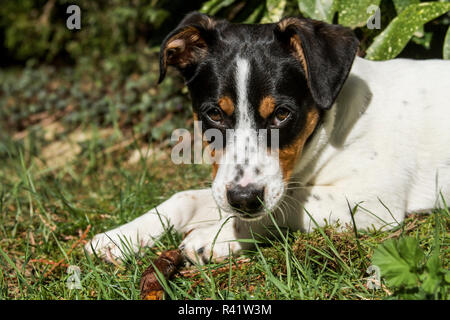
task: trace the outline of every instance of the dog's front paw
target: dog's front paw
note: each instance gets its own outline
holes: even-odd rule
[[[120,263],[125,260],[128,255],[133,254],[137,252],[139,248],[131,241],[121,234],[111,231],[95,235],[85,246],[86,251],[91,255],[95,254],[99,257],[111,263]]]
[[[203,228],[195,229],[189,233],[187,237],[182,242],[179,248],[181,249],[186,259],[191,263],[206,264],[212,261],[217,262],[223,261],[231,255],[237,255],[242,249],[242,245],[236,239],[234,233],[230,230],[222,230],[216,238],[218,230],[218,226],[212,226]]]

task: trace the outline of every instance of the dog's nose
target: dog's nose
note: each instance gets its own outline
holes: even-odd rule
[[[244,187],[240,185],[234,185],[227,189],[227,197],[229,205],[243,213],[247,213],[249,214],[257,212],[261,210],[263,206],[262,203],[264,200],[264,187],[260,187],[253,184],[249,184]]]

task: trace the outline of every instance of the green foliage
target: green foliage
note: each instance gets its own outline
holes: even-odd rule
[[[422,251],[419,247],[416,239],[409,237],[405,237],[398,240],[388,240],[385,242],[375,251],[372,259],[373,263],[381,268],[383,276],[385,276],[389,285],[395,287],[405,286],[406,288],[410,288],[416,286],[418,281],[417,272],[418,265],[422,260],[424,255]]]
[[[424,251],[420,248],[418,239],[411,237],[403,237],[399,239],[393,239],[387,240],[375,249],[372,259],[372,263],[380,268],[381,274],[386,280],[387,284],[391,287],[395,289],[394,297],[404,299],[423,299],[427,298],[448,299],[448,292],[450,289],[450,271],[444,269],[439,254],[438,247],[433,251],[429,257],[426,257]]]
[[[232,4],[236,1],[234,0],[212,0],[205,2],[200,10],[200,11],[209,13],[210,15],[214,15],[220,10]]]
[[[157,0],[131,1],[120,0],[96,1],[80,0],[75,3],[81,8],[81,30],[68,30],[66,26],[66,19],[70,16],[66,12],[67,7],[74,3],[69,0],[55,0],[39,1],[27,0],[23,1],[3,0],[0,9],[0,39],[5,38],[3,45],[7,51],[7,58],[18,62],[34,59],[45,62],[53,62],[60,61],[96,65],[107,59],[110,65],[116,68],[122,68],[122,73],[126,74],[135,71],[133,65],[137,63],[138,56],[150,46],[158,44],[168,31],[177,24],[180,17],[172,17],[168,9],[177,10],[187,6],[181,1]],[[190,5],[191,9],[196,9],[194,5]]]
[[[446,35],[444,43],[443,52],[443,58],[446,59],[450,59],[450,26],[449,28]]]
[[[115,127],[127,132],[134,132],[140,136],[145,135],[157,140],[167,139],[176,127],[186,127],[186,121],[191,115],[190,102],[179,78],[169,77],[161,84],[157,86],[158,74],[158,67],[156,63],[148,65],[148,72],[135,73],[122,77],[106,70],[83,70],[88,72],[77,72],[72,68],[65,67],[57,69],[50,66],[42,66],[38,67],[30,65],[20,72],[0,70],[0,106],[0,131],[5,131],[11,133],[27,130],[31,131],[39,129],[45,119],[54,121],[59,120],[68,130],[73,129],[80,125],[87,125],[93,123],[106,127]],[[157,55],[153,54],[149,56],[150,61],[157,61]],[[0,139],[0,159],[3,154]],[[168,114],[175,115],[174,119],[167,118]]]
[[[338,0],[339,12],[339,19],[338,17],[339,24],[353,28],[365,26],[368,20],[372,13],[369,11],[368,13],[368,8],[373,5],[378,6],[381,0],[363,0],[359,1],[345,0]]]
[[[267,0],[266,4],[267,8],[266,12],[262,19],[261,20],[262,23],[271,23],[278,22],[282,17],[283,19],[283,14],[286,6],[287,0]]]
[[[385,60],[395,58],[407,44],[416,31],[426,23],[442,15],[450,10],[450,3],[423,3],[419,4],[412,4],[402,11],[389,25],[381,34],[377,36],[371,46],[368,48],[366,57],[373,60]]]
[[[418,0],[396,0],[385,2],[378,0],[364,0],[360,1],[346,0],[321,0],[249,1],[228,0],[224,1],[211,0],[203,3],[202,12],[223,17],[233,21],[249,23],[261,22],[265,23],[278,21],[280,17],[292,15],[299,15],[332,23],[337,23],[354,29],[361,41],[362,54],[367,50],[367,58],[375,60],[385,60],[394,58],[400,54],[407,44],[411,41],[427,50],[431,49],[432,40],[437,42],[434,38],[438,37],[443,39],[442,33],[436,29],[425,31],[425,25],[433,19],[435,28],[439,25],[448,26],[449,22],[445,15],[450,9],[449,3],[431,1],[422,3]],[[369,6],[381,6],[381,19],[382,25],[380,30],[371,30],[366,27],[367,21],[374,13]]]
[[[413,4],[419,4],[420,2],[420,0],[393,0],[394,5],[397,12],[397,14],[399,14],[405,9],[409,6]]]
[[[0,37],[3,57],[8,61],[22,63],[30,59],[36,59],[41,62],[75,63],[77,65],[108,65],[109,69],[119,70],[121,74],[129,74],[135,71],[141,55],[158,45],[163,38],[181,19],[184,14],[190,11],[197,10],[236,22],[259,23],[275,22],[284,16],[302,15],[331,23],[337,23],[353,28],[360,39],[362,52],[369,48],[367,57],[371,59],[390,59],[398,55],[410,41],[429,50],[433,40],[438,43],[445,38],[441,31],[437,34],[437,29],[425,30],[424,25],[434,19],[433,27],[448,26],[450,16],[435,19],[449,11],[449,3],[432,1],[419,3],[419,0],[396,0],[390,1],[370,0],[357,1],[349,0],[284,0],[280,1],[268,0],[252,0],[244,1],[236,0],[182,1],[158,0],[126,1],[122,0],[96,1],[81,0],[77,2],[81,9],[81,31],[71,31],[67,29],[65,23],[68,16],[66,9],[72,2],[68,0],[27,0],[18,2],[14,0],[3,0],[0,9]],[[372,12],[368,11],[369,5],[381,5],[382,30],[368,30],[366,23]],[[448,57],[448,45],[442,46],[444,57]]]
[[[334,15],[337,10],[338,2],[331,0],[298,0],[298,6],[300,11],[304,16],[318,20],[325,21],[329,23],[332,23]]]

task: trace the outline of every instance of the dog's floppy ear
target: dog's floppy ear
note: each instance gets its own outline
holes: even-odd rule
[[[166,37],[161,46],[160,53],[160,72],[159,83],[163,81],[168,66],[174,66],[183,73],[187,69],[196,65],[200,59],[204,58],[208,52],[208,47],[215,35],[214,30],[216,22],[213,18],[201,13],[194,12],[187,15],[176,28]]]
[[[276,39],[280,41],[289,48],[300,61],[303,67],[311,94],[318,107],[325,109],[329,109],[339,93],[349,73],[358,48],[358,41],[351,30],[338,25],[333,25],[318,21],[304,18],[284,18],[276,26],[274,31]]]

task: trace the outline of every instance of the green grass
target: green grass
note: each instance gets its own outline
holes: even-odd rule
[[[11,141],[9,156],[2,159],[0,174],[0,297],[4,299],[138,299],[140,275],[157,253],[178,246],[182,236],[169,231],[154,248],[144,249],[142,258],[130,255],[126,263],[120,266],[105,263],[95,257],[86,257],[79,239],[84,231],[91,225],[87,238],[133,219],[167,198],[174,193],[189,188],[200,188],[209,185],[209,169],[203,166],[193,165],[176,166],[164,158],[151,157],[133,164],[126,163],[131,151],[139,148],[140,141],[111,153],[105,153],[100,138],[95,137],[74,160],[55,170],[47,170],[45,164],[39,161],[39,157],[29,152],[32,148],[32,138],[26,138],[25,146]],[[393,290],[384,284],[380,290],[367,289],[367,271],[374,248],[386,238],[407,234],[418,239],[422,248],[428,253],[432,250],[437,231],[441,240],[439,253],[445,267],[448,268],[448,209],[436,210],[430,215],[411,215],[400,228],[389,232],[375,232],[359,233],[356,239],[353,229],[340,233],[330,226],[309,234],[291,233],[286,235],[274,229],[275,239],[258,240],[255,250],[245,253],[245,262],[235,258],[221,264],[213,264],[177,274],[167,285],[167,296],[174,299],[377,299],[389,297]],[[80,267],[82,290],[68,290],[66,283],[69,277],[67,264]],[[62,265],[47,273],[52,267],[51,262],[62,260]],[[170,150],[162,150],[161,154],[170,154]],[[438,216],[441,225],[435,224]]]
[[[126,164],[128,153],[121,149],[113,154],[105,154],[95,148],[86,148],[73,162],[50,172],[38,159],[19,147],[9,158],[3,159],[0,172],[0,265],[2,270],[0,277],[1,297],[6,298],[44,299],[79,298],[138,298],[138,292],[135,287],[140,278],[140,273],[154,255],[150,250],[142,261],[134,259],[123,267],[118,268],[95,259],[91,260],[86,257],[80,244],[67,256],[66,254],[88,226],[92,226],[87,238],[135,218],[185,186],[192,187],[206,181],[207,172],[201,166],[187,166],[183,168],[167,165],[166,161],[155,161],[141,162],[132,167]],[[53,266],[43,262],[32,262],[41,259],[54,262],[64,259],[64,264],[80,266],[82,273],[82,283],[85,290],[67,291],[66,286],[66,268],[58,268],[45,278],[44,274]],[[165,241],[158,250],[162,249],[176,244]]]

